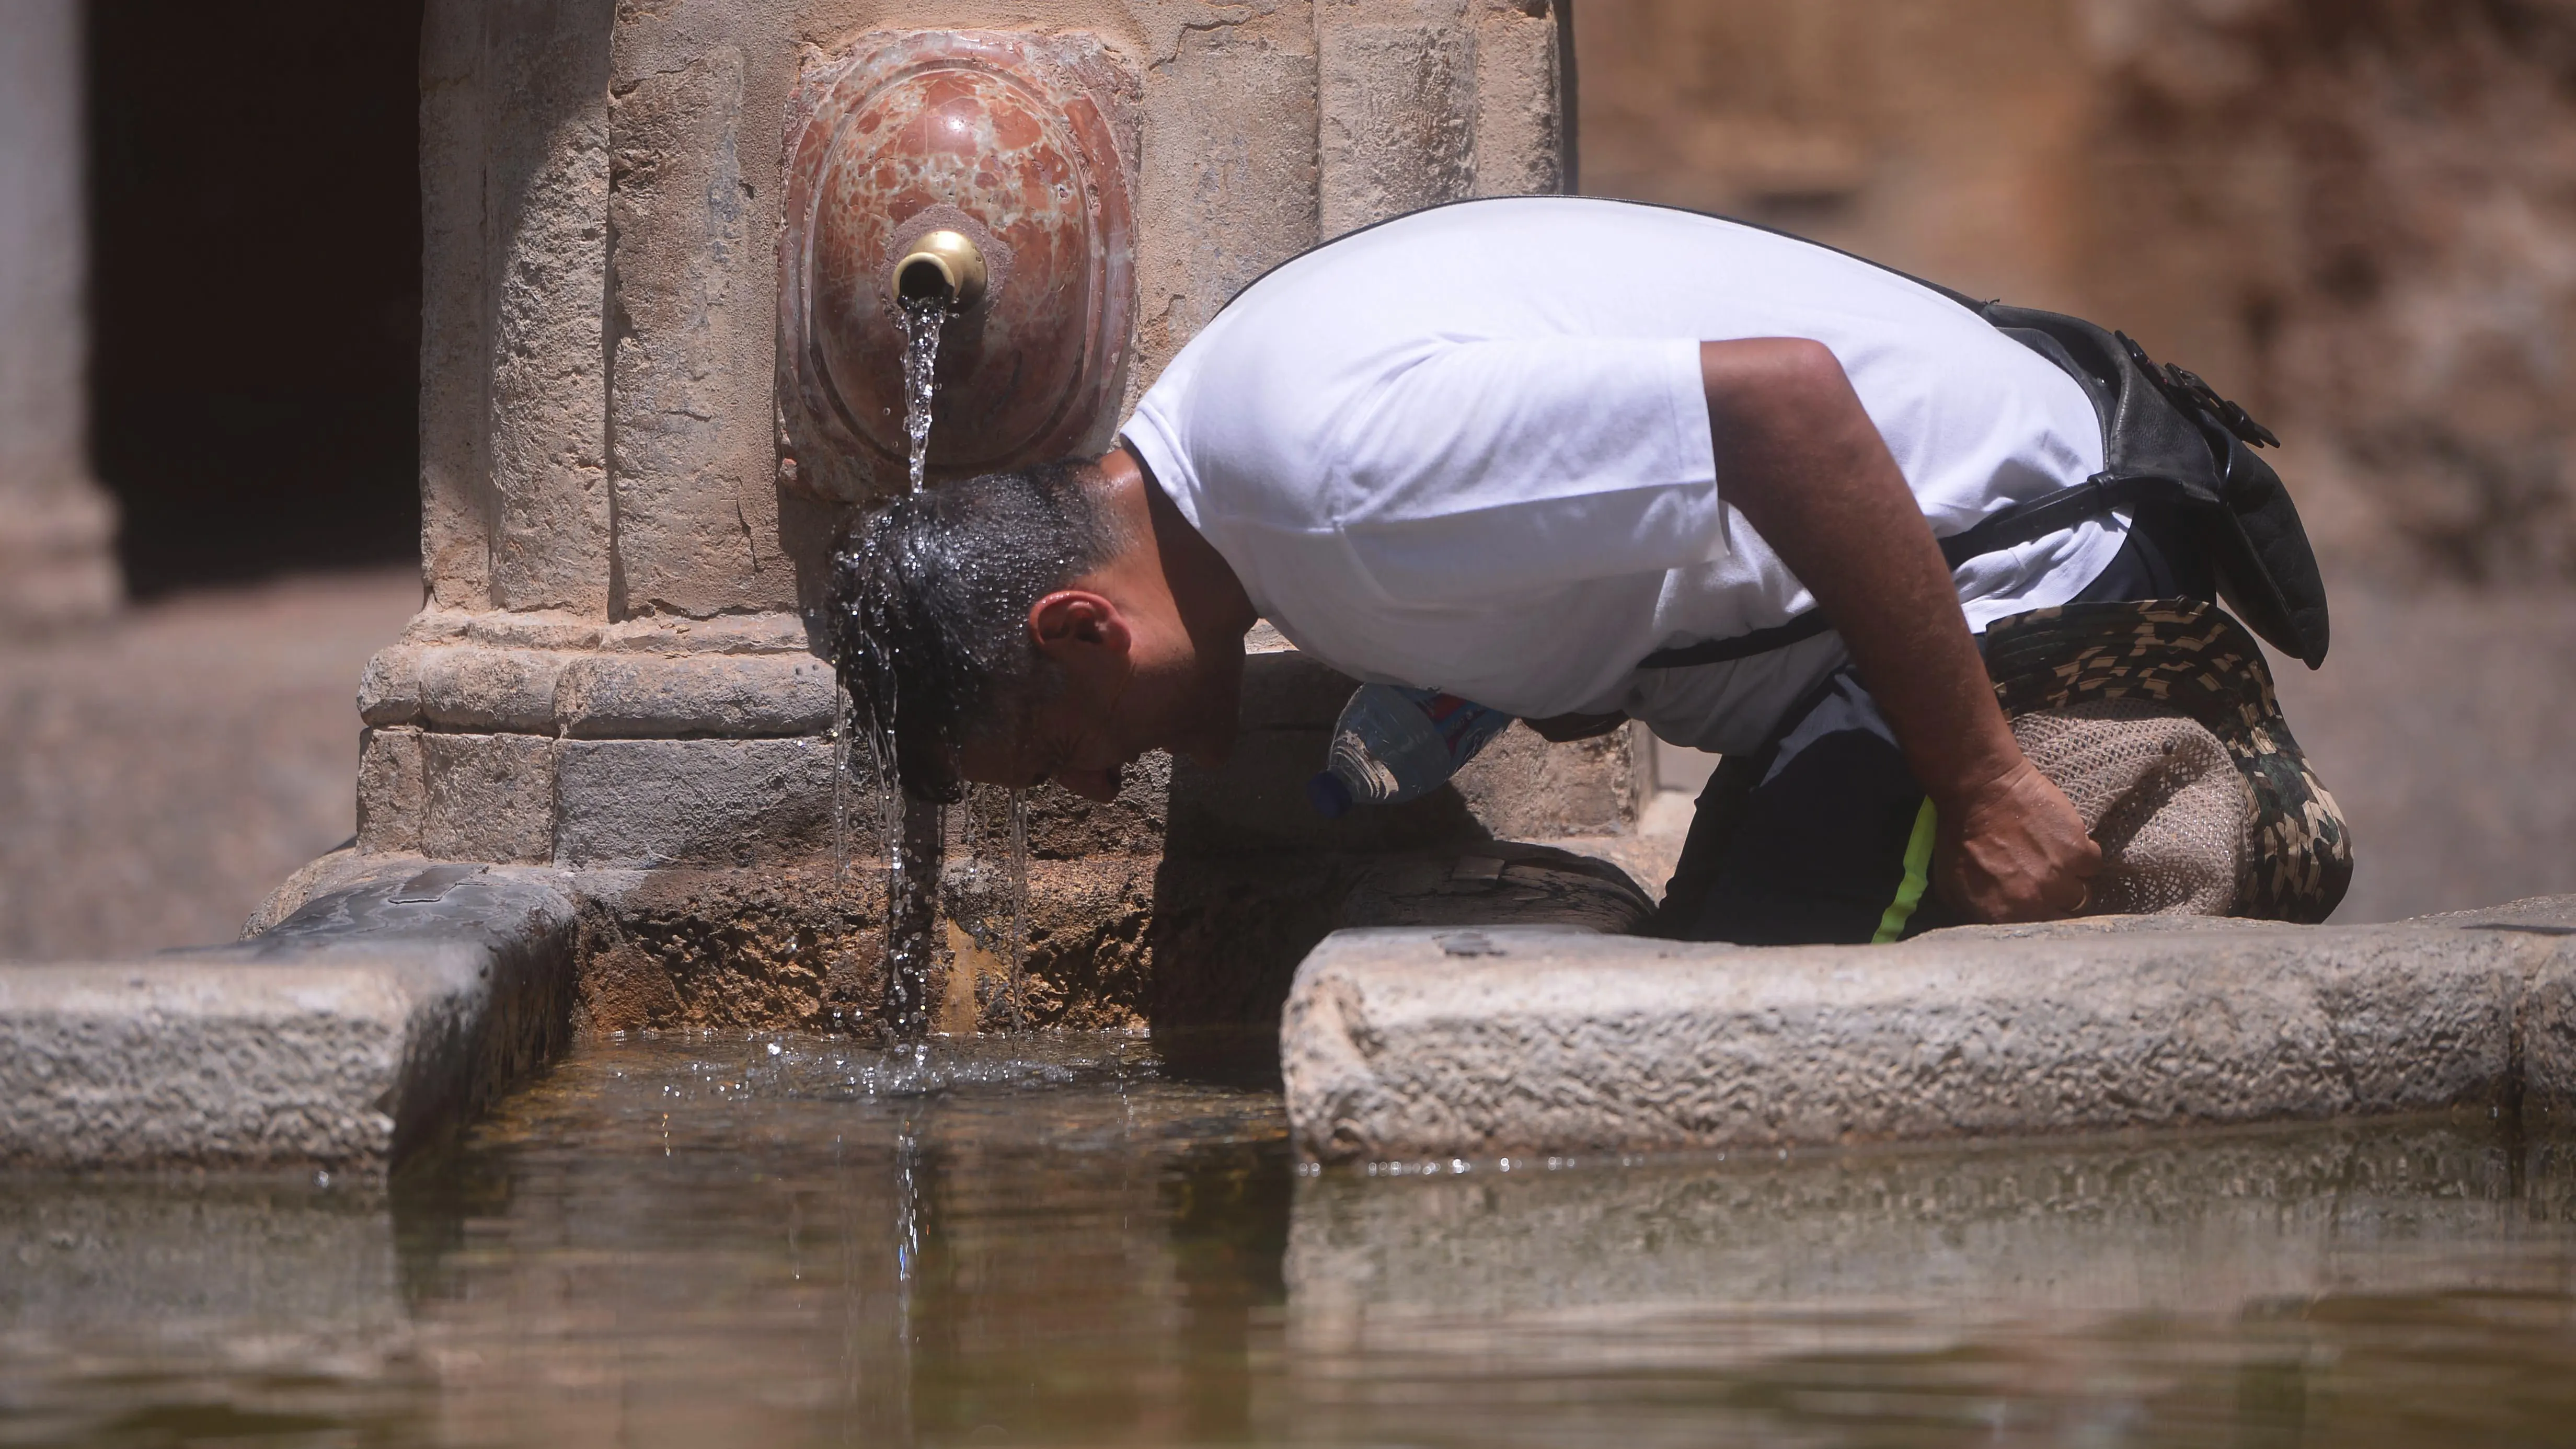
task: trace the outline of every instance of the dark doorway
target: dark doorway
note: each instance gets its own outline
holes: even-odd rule
[[[418,555],[416,431],[420,250],[417,181],[417,0],[267,0],[246,7],[191,0],[96,0],[89,12],[92,445],[96,469],[124,508],[120,555],[135,596],[306,569],[394,561]]]

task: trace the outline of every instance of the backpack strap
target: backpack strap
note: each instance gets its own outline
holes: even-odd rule
[[[2183,496],[2182,486],[2161,478],[2118,478],[2104,473],[1993,514],[1963,532],[1936,541],[1953,572],[1971,560],[2037,540],[2094,518],[2156,498]],[[1639,669],[1666,669],[1735,661],[1792,645],[1828,631],[1831,623],[1820,609],[1810,608],[1777,625],[1736,636],[1658,650],[1640,660]]]

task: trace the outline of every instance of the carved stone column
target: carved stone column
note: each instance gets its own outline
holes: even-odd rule
[[[114,611],[123,592],[112,550],[116,509],[90,473],[87,450],[80,18],[75,0],[22,0],[10,9],[8,45],[0,45],[0,629],[15,631],[94,619]]]

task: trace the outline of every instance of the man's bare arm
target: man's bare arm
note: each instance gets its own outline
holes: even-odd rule
[[[1702,344],[1701,361],[1722,491],[1813,594],[1841,637],[1937,810],[1941,832],[1935,878],[1945,897],[1974,920],[2044,920],[2080,910],[2101,858],[2070,801],[2022,756],[1999,709],[1956,596],[1952,574],[1897,466],[1830,349],[1806,339],[1759,339]]]

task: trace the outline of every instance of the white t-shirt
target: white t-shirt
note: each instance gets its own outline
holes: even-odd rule
[[[1745,661],[1674,670],[1637,670],[1649,652],[1781,624],[1813,601],[1725,497],[1726,459],[1714,456],[1697,349],[1702,340],[1813,338],[1834,351],[1938,536],[2101,471],[2101,433],[2086,394],[2058,368],[1938,293],[1828,249],[1693,213],[1605,200],[1545,197],[1488,200],[1425,211],[1342,239],[1279,267],[1240,295],[1173,359],[1126,425],[1124,438],[1182,513],[1232,565],[1257,608],[1296,646],[1361,679],[1440,688],[1526,718],[1623,709],[1669,741],[1731,752],[1757,747],[1792,703],[1845,657],[1833,635]],[[2072,598],[2110,562],[2126,525],[2102,519],[1969,564],[1956,577],[1971,626]]]

